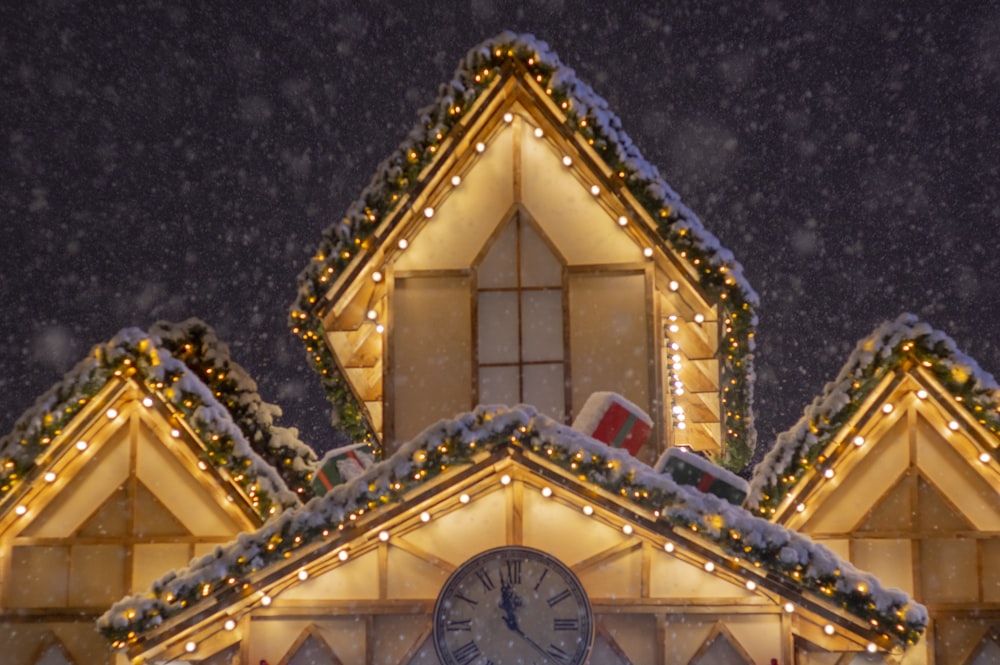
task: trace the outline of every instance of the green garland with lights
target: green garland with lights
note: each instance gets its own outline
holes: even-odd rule
[[[257,592],[248,579],[266,567],[288,560],[300,549],[318,542],[328,541],[333,551],[353,538],[360,528],[376,528],[361,519],[371,511],[405,502],[419,487],[449,470],[489,458],[489,454],[515,447],[555,464],[584,482],[592,483],[652,513],[660,523],[712,542],[728,556],[745,561],[857,616],[877,628],[887,643],[915,644],[926,627],[926,613],[901,592],[883,592],[868,575],[863,585],[850,581],[854,569],[829,568],[830,554],[808,539],[757,517],[716,497],[678,486],[666,476],[657,475],[622,451],[604,447],[574,431],[527,410],[489,410],[482,408],[455,421],[442,421],[382,463],[303,508],[285,513],[253,534],[246,534],[236,543],[205,558],[190,570],[171,574],[153,585],[150,593],[133,596],[116,604],[98,621],[98,629],[115,648],[121,648],[211,595],[231,591],[243,598]],[[792,561],[783,554],[788,546],[811,553],[809,561]],[[888,595],[889,600],[876,598],[876,592]]]
[[[290,309],[289,327],[305,344],[309,363],[319,374],[338,425],[358,442],[367,442],[378,452],[375,434],[325,342],[323,328],[314,306],[357,254],[368,251],[373,233],[405,197],[414,195],[423,185],[418,176],[436,157],[441,146],[474,103],[511,68],[524,68],[564,112],[564,128],[592,146],[657,224],[657,234],[694,267],[706,295],[717,304],[727,332],[720,342],[720,372],[723,389],[723,427],[725,439],[724,453],[717,462],[737,472],[749,464],[756,442],[752,413],[752,353],[754,345],[756,295],[734,275],[740,268],[704,238],[708,235],[697,218],[678,201],[670,199],[669,186],[635,166],[638,151],[615,128],[620,123],[591,89],[573,78],[552,53],[543,58],[526,37],[506,33],[470,51],[452,83],[444,87],[435,105],[422,112],[420,124],[396,153],[383,162],[359,201],[351,206],[345,219],[325,230],[318,251],[298,277],[299,295]]]
[[[798,427],[797,435],[779,443],[769,455],[777,457],[790,448],[795,451],[781,468],[768,468],[768,459],[756,470],[755,475],[767,473],[773,477],[752,494],[756,499],[756,509],[763,515],[773,514],[785,498],[811,470],[831,462],[822,453],[857,412],[868,396],[889,373],[919,365],[928,370],[955,397],[955,403],[970,413],[976,421],[1000,439],[1000,388],[978,368],[972,360],[961,355],[950,338],[922,323],[913,315],[903,315],[895,322],[883,324],[874,334],[859,343],[856,354],[878,346],[879,350],[869,362],[849,363],[827,390],[845,386],[846,404],[832,413],[822,413],[821,407],[825,396],[818,397]],[[1000,458],[1000,447],[995,447],[988,453],[995,459]],[[901,325],[907,334],[900,336]],[[884,345],[891,335],[891,345]]]
[[[202,461],[216,468],[225,469],[232,480],[246,491],[260,517],[265,520],[279,509],[294,506],[298,501],[279,498],[260,486],[261,476],[252,459],[235,451],[233,439],[225,432],[217,431],[213,423],[199,418],[198,410],[205,402],[201,395],[178,386],[188,369],[179,359],[168,368],[164,366],[164,355],[170,357],[169,351],[159,345],[159,341],[137,329],[127,329],[108,343],[96,346],[89,356],[38,401],[35,406],[18,420],[13,431],[0,442],[0,502],[25,480],[30,480],[51,446],[80,412],[114,378],[134,380],[172,407],[175,417],[186,422],[201,442],[203,449]]]

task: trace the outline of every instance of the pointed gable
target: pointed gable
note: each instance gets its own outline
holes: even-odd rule
[[[426,616],[446,577],[471,556],[495,546],[517,544],[542,550],[566,563],[582,581],[594,605],[609,614],[600,620],[602,649],[627,655],[621,662],[639,662],[654,643],[638,615],[623,624],[615,616],[630,603],[682,613],[690,606],[742,608],[730,620],[722,643],[694,617],[676,631],[692,658],[703,646],[707,653],[752,653],[757,661],[782,641],[781,612],[793,612],[804,634],[818,633],[833,650],[866,651],[914,641],[922,630],[923,610],[902,593],[884,590],[877,581],[802,537],[710,495],[678,485],[622,452],[602,445],[526,407],[519,409],[482,408],[455,421],[442,421],[361,476],[300,509],[286,513],[257,531],[153,585],[151,592],[123,599],[102,617],[99,629],[117,646],[129,645],[133,656],[155,659],[178,657],[186,647],[197,655],[200,641],[219,634],[219,624],[242,617],[252,626],[243,636],[253,657],[276,661],[294,656],[291,644],[302,629],[296,619],[279,635],[279,617],[308,608],[324,608],[324,630],[349,633],[342,643],[378,643],[372,633],[358,634],[359,627],[373,625],[390,606],[410,637],[393,659],[418,658],[427,649]]]
[[[328,229],[314,258],[299,277],[300,294],[291,311],[291,329],[305,342],[310,362],[321,375],[339,422],[354,438],[390,452],[435,420],[489,401],[531,403],[567,423],[593,391],[615,389],[654,414],[654,443],[644,454],[651,461],[665,446],[685,445],[702,450],[732,468],[741,468],[754,447],[750,383],[756,298],[733,259],[639,153],[605,103],[545,46],[530,36],[505,33],[473,49],[398,152],[385,161],[345,218]],[[434,394],[435,404],[426,404],[421,396]]]

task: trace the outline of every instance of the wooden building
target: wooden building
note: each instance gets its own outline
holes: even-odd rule
[[[870,663],[918,641],[926,619],[922,606],[792,531],[655,472],[647,465],[669,447],[687,446],[735,469],[747,462],[755,444],[750,406],[755,296],[736,263],[637,152],[604,102],[539,42],[506,33],[474,49],[396,155],[389,157],[345,219],[331,226],[302,277],[292,320],[345,428],[386,456],[366,473],[232,543],[210,557],[115,605],[99,620],[103,634],[136,663],[396,664],[521,662],[626,664]],[[591,392],[617,391],[653,415],[653,435],[634,458],[567,428]],[[476,406],[496,402],[535,404],[520,408]]]
[[[1000,429],[1000,387],[970,359],[959,352],[949,338],[909,314],[883,325],[861,342],[840,374],[806,412],[798,425],[781,436],[755,474],[752,504],[767,518],[807,535],[879,577],[884,583],[903,589],[928,607],[931,619],[926,638],[900,662],[942,665],[986,665],[1000,662],[1000,465],[997,460]]]
[[[107,644],[94,629],[94,621],[121,595],[144,589],[164,574],[263,524],[266,518],[300,502],[273,467],[255,451],[225,403],[242,395],[244,406],[259,402],[254,389],[222,349],[211,344],[215,337],[198,321],[181,326],[158,325],[162,338],[130,328],[97,348],[19,420],[15,430],[0,442],[0,662],[12,665],[81,665],[113,662]],[[308,460],[316,457],[286,432],[273,431],[264,438],[290,442]],[[259,426],[267,425],[266,405],[260,404]],[[204,380],[179,357],[208,372]]]

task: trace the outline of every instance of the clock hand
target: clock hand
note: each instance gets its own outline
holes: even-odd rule
[[[547,659],[551,656],[548,652],[531,638],[525,634],[518,624],[516,613],[516,609],[522,606],[523,602],[513,589],[512,584],[501,580],[501,598],[499,606],[505,613],[504,618],[505,623],[510,630],[516,633]]]

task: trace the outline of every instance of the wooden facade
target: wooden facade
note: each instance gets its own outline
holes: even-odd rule
[[[180,567],[262,523],[244,493],[201,462],[200,447],[188,429],[176,421],[158,397],[126,377],[110,380],[48,445],[48,454],[15,495],[7,495],[0,521],[0,662],[11,665],[84,665],[116,662],[104,639],[94,630],[94,622],[117,598],[143,590],[170,569]]]
[[[608,665],[644,664],[733,665],[821,662],[866,663],[872,633],[866,623],[832,605],[795,591],[793,587],[745,562],[735,562],[696,533],[671,529],[629,501],[579,479],[538,455],[513,447],[450,470],[413,493],[401,504],[367,512],[352,525],[351,535],[310,545],[253,575],[251,593],[215,597],[148,632],[128,650],[135,663],[249,663],[329,665],[435,665],[438,661],[430,638],[433,603],[448,575],[471,556],[501,545],[524,545],[542,550],[568,565],[581,580],[594,608],[598,627],[589,663]],[[796,655],[796,645],[809,644],[834,660],[809,660]],[[302,513],[324,511],[318,504],[310,504]]]
[[[684,445],[717,456],[723,447],[719,347],[726,324],[697,281],[696,271],[657,236],[655,223],[631,195],[592,147],[565,129],[565,114],[531,77],[512,69],[467,113],[456,139],[440,149],[441,156],[421,174],[421,190],[380,225],[379,242],[316,303],[327,343],[345,379],[388,454],[436,420],[469,410],[478,404],[533,404],[556,419],[570,424],[591,392],[614,390],[654,415],[654,434],[641,455],[650,464],[669,445]]]
[[[995,458],[996,438],[962,403],[962,398],[945,388],[931,370],[934,360],[905,363],[885,375],[846,424],[838,429],[823,453],[824,460],[807,472],[776,509],[771,519],[812,537],[888,584],[904,590],[929,608],[931,623],[924,641],[893,662],[935,665],[983,665],[1000,662],[1000,514],[1000,469]]]

